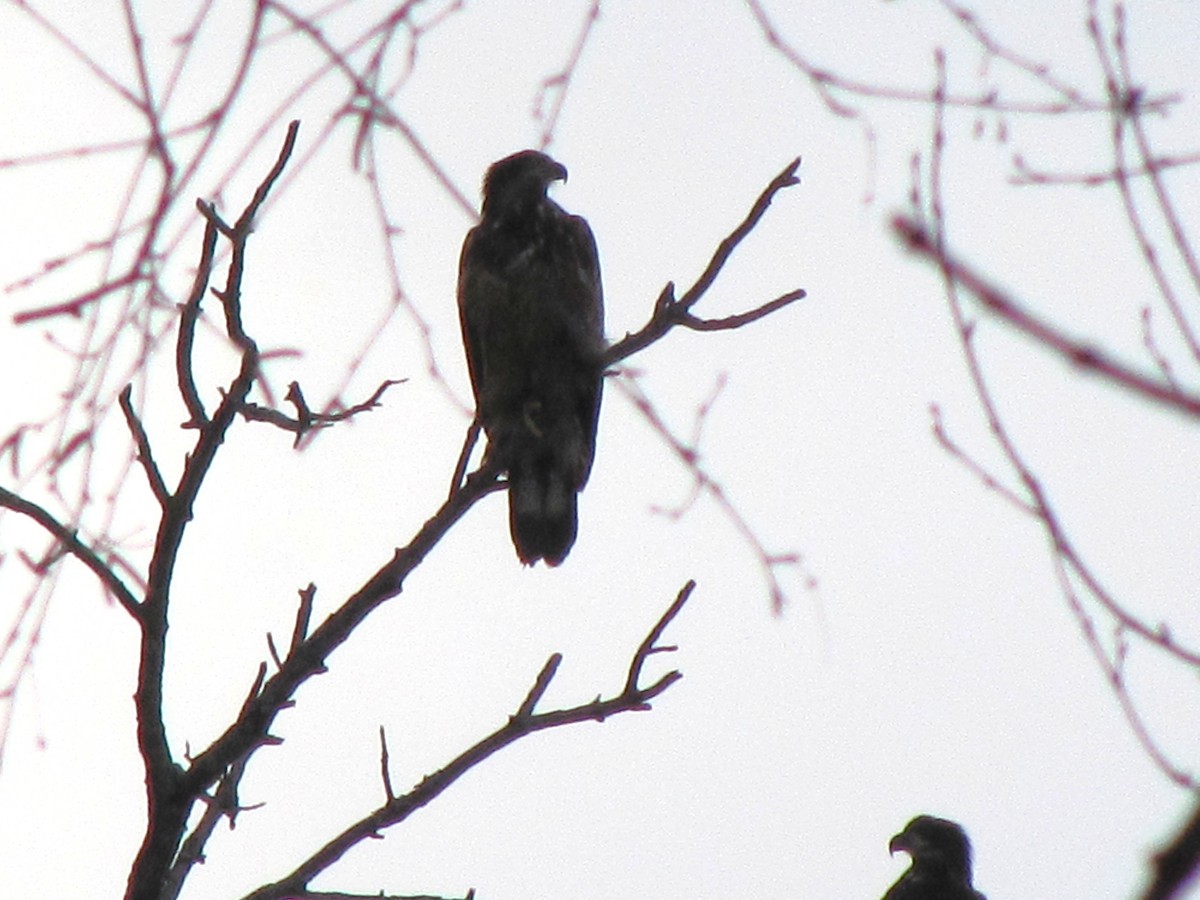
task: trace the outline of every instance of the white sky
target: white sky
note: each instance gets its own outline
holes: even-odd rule
[[[606,395],[596,467],[581,504],[580,541],[560,570],[521,570],[509,545],[503,496],[485,499],[299,695],[273,730],[287,741],[255,756],[240,798],[267,805],[219,831],[184,897],[233,898],[277,876],[380,801],[377,727],[387,727],[395,787],[409,786],[505,721],[551,651],[566,656],[543,706],[571,706],[620,689],[632,650],[689,577],[700,587],[664,639],[681,649],[651,662],[651,676],[676,666],[686,675],[645,713],[538,734],[484,763],[434,803],[318,880],[315,888],[525,900],[535,898],[878,898],[907,864],[887,855],[887,839],[920,811],[960,820],[976,843],[976,885],[994,900],[1133,897],[1149,856],[1189,806],[1139,748],[1057,588],[1042,535],[937,447],[927,408],[938,402],[953,435],[986,465],[999,460],[973,398],[937,279],[896,247],[885,222],[907,200],[909,155],[928,146],[930,112],[921,105],[860,104],[879,137],[873,158],[858,123],[832,117],[797,73],[770,51],[739,2],[605,2],[550,149],[572,172],[555,199],[589,219],[600,244],[611,338],[640,326],[666,280],[688,285],[769,179],[800,153],[802,185],[783,193],[698,311],[723,316],[803,286],[809,298],[743,332],[675,335],[632,361],[667,419],[684,435],[722,372],[729,381],[704,429],[703,460],[771,550],[802,552],[819,590],[784,572],[791,603],[773,618],[761,572],[720,511],[703,499],[679,522],[649,511],[686,498],[690,479],[616,389]],[[464,428],[469,391],[452,297],[459,245],[470,222],[390,132],[378,136],[386,192],[405,233],[394,242],[403,287],[432,329],[432,346],[459,402],[431,382],[410,318],[396,316],[350,386],[357,399],[384,378],[407,377],[379,409],[293,453],[286,434],[237,425],[202,494],[178,570],[171,622],[167,723],[176,751],[205,746],[237,708],[266,649],[264,633],[289,634],[297,589],[315,581],[321,617],[404,544],[443,498]],[[66,566],[18,705],[0,782],[0,896],[119,897],[144,823],[141,771],[133,742],[134,628],[76,566]],[[1118,596],[1192,640],[1200,484],[1195,427],[1081,378],[988,320],[979,339],[1000,407],[1084,552]],[[1154,295],[1112,191],[1010,187],[1010,154],[1062,172],[1107,165],[1107,118],[1007,119],[1008,144],[995,140],[997,119],[952,113],[945,194],[952,245],[1073,334],[1103,340],[1146,369],[1137,316]],[[314,404],[326,397],[389,306],[382,251],[365,184],[346,168],[353,132],[345,122],[258,222],[244,288],[247,325],[262,347],[304,351],[269,365],[276,387],[298,378]],[[530,111],[539,83],[566,60],[586,3],[474,3],[428,37],[396,105],[469,198],[488,163],[539,138]],[[817,62],[849,76],[925,89],[933,82],[932,46],[946,42],[953,87],[977,89],[980,57],[931,2],[770,3],[785,36]],[[0,158],[137,134],[135,120],[11,5],[0,12]],[[134,155],[0,170],[0,282],[7,285],[110,228]],[[1185,99],[1153,132],[1170,152],[1194,150],[1200,26],[1191,3],[1154,0],[1130,9],[1134,69],[1140,82]],[[99,271],[83,269],[6,296],[0,335],[4,427],[43,412],[63,385],[45,331],[66,342],[79,328],[59,321],[16,329],[9,315],[91,286]],[[1007,2],[984,14],[998,36],[1094,94],[1099,81],[1078,5]],[[205,197],[250,136],[311,69],[316,56],[293,38],[260,59],[215,157],[190,192]],[[1185,768],[1196,761],[1196,685],[1142,649],[1130,660],[1134,694],[1164,745]],[[232,219],[276,153],[288,118],[303,119],[296,160],[311,150],[345,92],[332,80],[285,110],[222,197]],[[216,95],[239,39],[240,4],[225,3],[197,51],[203,61],[179,87],[177,124]],[[38,6],[127,79],[119,4]],[[153,379],[145,421],[171,483],[185,447],[169,368]],[[152,537],[149,494],[136,476],[118,503],[141,554]],[[209,331],[199,381],[210,403],[234,370]],[[179,250],[172,301],[183,299],[199,244],[195,227]],[[1200,204],[1195,174],[1183,169],[1167,182],[1194,223]],[[23,596],[12,555],[0,570],[0,612]],[[188,17],[143,9],[152,36],[178,34]],[[381,4],[356,3],[339,19],[348,35],[379,16]],[[28,533],[8,514],[0,522],[3,550]]]

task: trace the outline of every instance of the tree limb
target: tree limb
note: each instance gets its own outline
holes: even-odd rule
[[[896,216],[892,222],[892,229],[909,250],[935,264],[954,282],[977,298],[988,310],[1065,361],[1101,378],[1109,383],[1131,391],[1148,400],[1194,417],[1200,416],[1200,398],[1122,364],[1099,347],[1075,340],[1018,303],[1016,299],[939,246],[925,227],[910,216]]]
[[[0,506],[8,508],[31,519],[62,544],[66,551],[79,560],[96,575],[102,584],[136,621],[141,615],[141,603],[126,585],[92,548],[79,540],[76,532],[60,522],[44,508],[0,486]]]
[[[119,395],[119,403],[138,451],[137,457],[143,468],[152,491],[161,508],[166,509],[170,498],[161,474],[154,460],[148,437],[131,401],[132,387],[128,384]]]
[[[436,798],[467,772],[495,753],[537,731],[588,721],[601,721],[619,713],[650,710],[650,702],[683,676],[678,670],[672,670],[644,688],[638,686],[644,664],[651,654],[674,649],[654,646],[661,633],[683,607],[696,585],[690,581],[681,591],[635,652],[628,677],[620,693],[608,699],[597,699],[571,708],[535,713],[534,708],[548,687],[563,657],[554,653],[543,667],[526,697],[504,725],[465,751],[441,769],[429,775],[406,794],[388,799],[379,808],[344,830],[283,878],[249,893],[243,900],[286,900],[290,898],[318,896],[307,892],[308,884],[360,842],[379,837],[383,830],[403,821]]]
[[[736,248],[756,227],[779,191],[801,183],[797,173],[801,160],[798,156],[774,178],[761,193],[745,218],[717,247],[705,269],[683,296],[676,300],[674,282],[668,282],[656,301],[650,320],[638,331],[609,346],[603,357],[603,364],[606,368],[638,352],[661,338],[677,324],[702,331],[741,327],[806,296],[806,292],[801,289],[794,290],[748,312],[718,320],[703,320],[691,315],[691,310],[707,292]]]

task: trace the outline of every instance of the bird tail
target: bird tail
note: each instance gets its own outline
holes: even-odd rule
[[[522,564],[531,565],[542,558],[550,566],[557,566],[564,560],[576,539],[577,527],[577,492],[557,466],[515,466],[509,473],[509,504],[511,537]]]

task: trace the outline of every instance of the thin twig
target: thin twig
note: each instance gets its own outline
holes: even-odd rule
[[[381,777],[385,795],[385,802],[389,802],[395,798],[395,793],[393,789],[390,773],[390,768],[389,755],[385,728],[380,724],[379,731],[380,745],[381,749],[380,756],[380,761]]]
[[[798,157],[776,175],[761,193],[742,222],[718,245],[705,269],[684,295],[676,300],[673,283],[668,283],[657,298],[651,318],[642,329],[611,345],[604,354],[603,365],[609,367],[643,349],[660,338],[676,325],[684,325],[702,330],[696,323],[704,321],[690,316],[691,310],[707,292],[736,248],[755,228],[779,192],[801,182],[796,173],[802,160]],[[804,296],[804,290],[794,290],[764,305],[741,315],[745,318],[745,324],[777,310]]]
[[[475,417],[468,428],[455,467],[452,479],[450,491],[451,496],[461,486],[469,463],[471,454],[478,440],[481,430],[481,426],[477,417]]]
[[[0,506],[8,508],[33,520],[58,541],[69,554],[75,557],[94,573],[103,585],[136,620],[140,619],[142,610],[141,603],[125,584],[94,550],[79,539],[75,531],[62,524],[50,513],[42,507],[0,486]]]
[[[195,331],[201,310],[201,302],[207,291],[213,268],[218,233],[215,212],[209,204],[197,199],[197,207],[206,220],[202,243],[201,255],[191,290],[181,309],[176,351],[176,372],[179,390],[189,414],[185,427],[200,428],[207,424],[208,418],[194,380],[192,359]]]
[[[938,442],[948,454],[971,472],[985,488],[995,493],[1009,503],[1020,512],[1035,518],[1039,517],[1040,511],[1019,496],[1015,491],[1003,484],[1000,480],[966,452],[948,433],[939,407],[935,403],[930,410],[933,434]]]
[[[310,582],[305,588],[299,591],[300,601],[288,650],[289,658],[301,646],[308,634],[308,629],[316,593],[316,585]]]
[[[297,408],[297,415],[292,417],[280,411],[248,401],[244,403],[239,411],[243,418],[250,421],[267,423],[296,435],[293,446],[298,446],[302,438],[315,428],[321,428],[350,419],[357,415],[379,408],[384,392],[392,386],[404,383],[408,379],[388,379],[381,383],[366,400],[341,409],[335,407],[329,412],[315,412],[309,407],[297,382],[291,382],[285,398]]]
[[[663,630],[682,608],[690,595],[693,586],[690,582],[679,594],[636,651],[628,678],[620,694],[608,699],[597,699],[571,708],[535,713],[533,709],[553,677],[562,656],[556,654],[544,665],[533,686],[516,711],[502,727],[475,744],[442,768],[426,777],[406,794],[392,798],[333,838],[287,875],[248,894],[243,900],[280,900],[309,896],[308,884],[362,841],[379,837],[385,829],[404,821],[414,812],[430,803],[466,773],[494,754],[521,739],[538,731],[588,721],[601,721],[620,713],[649,710],[652,701],[683,676],[678,670],[669,671],[644,689],[637,686],[643,664],[651,653],[667,649],[654,646]]]
[[[170,502],[170,496],[162,477],[153,457],[148,437],[143,426],[131,403],[132,385],[127,385],[119,394],[119,403],[137,448],[137,457],[143,468],[152,491],[161,509],[166,510]]]
[[[786,606],[786,595],[776,570],[782,566],[793,566],[804,570],[803,558],[798,552],[776,553],[769,552],[762,540],[730,499],[723,486],[702,467],[697,449],[688,445],[671,431],[647,395],[631,374],[625,369],[624,377],[616,380],[615,385],[632,403],[693,477],[695,490],[704,492],[714,500],[719,508],[754,554],[765,576],[773,612],[778,616]],[[816,585],[816,578],[805,572],[805,583],[810,587]]]
[[[13,316],[13,324],[22,325],[45,318],[67,315],[74,317],[80,316],[86,307],[121,289],[143,281],[144,275],[135,268],[123,275],[64,301],[45,307],[17,312]]]
[[[554,131],[564,106],[571,82],[577,70],[588,40],[599,17],[601,0],[593,0],[584,15],[584,21],[566,64],[562,70],[542,81],[534,103],[534,119],[545,123],[539,141],[539,148],[543,150],[548,148],[553,138]],[[547,97],[552,95],[549,112],[545,112]]]
[[[536,705],[543,697],[558,669],[563,657],[561,653],[555,653],[550,656],[537,677],[529,692],[516,713],[516,718],[527,719],[533,715]]]
[[[697,582],[689,580],[678,593],[675,599],[653,627],[639,646],[630,665],[624,689],[625,695],[634,695],[638,690],[638,686],[645,663],[651,654],[664,652],[674,652],[677,648],[673,646],[661,647],[656,645],[666,628],[680,612],[694,591]]]

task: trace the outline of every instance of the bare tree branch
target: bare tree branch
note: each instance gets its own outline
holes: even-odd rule
[[[846,104],[842,97],[885,100],[927,106],[935,102],[931,91],[922,89],[898,87],[890,83],[872,82],[847,76],[815,62],[786,39],[758,0],[748,0],[748,7],[763,33],[764,40],[805,77],[832,113],[845,118],[859,118],[859,112]],[[1059,98],[1047,101],[1035,99],[1008,99],[995,87],[977,93],[946,93],[941,100],[943,106],[1038,116],[1084,113],[1106,113],[1110,110],[1109,98],[1089,96],[1083,91],[1056,80],[1050,75],[1048,66],[1026,60],[989,37],[983,41],[993,57],[1004,60],[1034,79],[1039,87],[1050,88]],[[982,33],[974,16],[955,4],[942,0],[942,4],[962,29],[978,41]],[[1178,93],[1145,97],[1143,107],[1144,111],[1164,114],[1183,99]]]
[[[939,248],[935,239],[925,226],[908,216],[896,216],[891,227],[909,250],[939,266],[953,281],[975,296],[987,309],[1068,362],[1117,386],[1130,390],[1146,399],[1191,416],[1200,416],[1200,398],[1181,391],[1175,386],[1134,370],[1117,361],[1100,347],[1083,343],[1068,336],[1018,303],[1011,295],[988,281],[943,248]]]
[[[385,98],[380,97],[373,88],[349,63],[347,53],[354,49],[354,44],[341,51],[333,47],[313,22],[277,0],[264,0],[263,5],[271,9],[291,23],[294,28],[308,36],[327,57],[330,66],[339,70],[353,86],[356,95],[367,102],[366,113],[372,121],[396,129],[403,137],[417,157],[456,204],[471,216],[475,215],[474,206],[457,187],[410,125],[399,116]]]
[[[555,129],[563,108],[571,82],[576,72],[589,38],[599,17],[601,0],[593,0],[584,15],[584,21],[575,44],[563,69],[557,73],[543,80],[535,98],[533,114],[535,119],[543,123],[543,129],[539,139],[539,149],[546,150],[553,139]],[[549,110],[546,109],[549,97]]]
[[[679,324],[692,330],[705,331],[733,330],[758,320],[808,295],[804,289],[797,289],[788,292],[760,306],[742,313],[716,319],[705,319],[689,314],[684,315]]]
[[[966,290],[982,301],[985,307],[1086,370],[1090,367],[1154,400],[1140,389],[1146,381],[1154,392],[1165,390],[1160,383],[1127,371],[1094,348],[1081,345],[1019,306],[1014,300],[953,257],[947,249],[942,188],[942,165],[946,147],[945,117],[947,89],[946,60],[941,50],[935,54],[936,82],[933,92],[933,130],[928,170],[928,223],[920,214],[893,218],[893,229],[911,249],[935,263],[941,273],[947,304],[965,355],[968,372],[992,436],[1020,482],[1024,496],[1004,486],[949,438],[935,413],[935,432],[945,447],[991,489],[1039,522],[1050,540],[1059,588],[1089,647],[1109,683],[1132,730],[1154,764],[1174,783],[1193,788],[1193,777],[1170,761],[1155,739],[1132,701],[1123,676],[1129,636],[1135,636],[1187,666],[1200,668],[1200,652],[1179,644],[1164,625],[1154,626],[1135,615],[1106,588],[1095,571],[1079,554],[1042,484],[1020,452],[1001,417],[989,388],[975,343],[975,325],[965,314],[961,290]],[[1075,587],[1076,580],[1103,611],[1113,619],[1116,649],[1110,653],[1099,640],[1094,622]],[[919,209],[923,194],[914,175],[913,207]],[[1167,378],[1168,391],[1178,394],[1174,381]],[[1108,368],[1097,366],[1097,358]]]
[[[658,653],[673,652],[678,648],[674,646],[658,646],[657,643],[668,626],[676,617],[690,598],[696,586],[695,580],[689,580],[678,593],[675,599],[653,627],[639,646],[631,662],[624,688],[624,694],[631,696],[637,692],[643,668],[650,655]]]
[[[636,380],[626,372],[626,377],[616,380],[615,385],[622,391],[694,478],[696,491],[702,491],[710,496],[754,554],[766,579],[773,612],[779,615],[786,604],[786,596],[776,570],[782,566],[803,567],[803,557],[797,552],[771,553],[752,527],[729,498],[723,486],[701,466],[697,448],[687,444],[672,432]],[[811,587],[816,585],[816,579],[806,574],[806,583]]]
[[[384,789],[385,801],[392,801],[396,796],[391,782],[389,755],[386,737],[386,732],[382,724],[379,729],[380,743],[380,760],[381,778]]]
[[[222,818],[228,818],[230,830],[236,828],[236,819],[239,812],[257,808],[263,804],[241,807],[237,792],[250,757],[245,757],[233,763],[222,776],[211,796],[201,792],[198,798],[204,803],[204,810],[198,823],[181,841],[178,852],[164,881],[163,900],[169,900],[178,896],[190,872],[195,865],[204,862],[204,848]],[[253,684],[243,704],[243,712],[260,690],[266,673],[266,665],[260,665]]]
[[[307,587],[299,591],[300,601],[288,650],[289,658],[300,647],[307,636],[316,590],[316,586],[311,582]]]
[[[76,532],[64,525],[42,507],[0,486],[0,505],[30,518],[61,543],[67,552],[78,559],[94,573],[103,585],[136,620],[141,616],[141,603],[125,584],[94,550],[79,540]]]
[[[645,661],[653,653],[671,649],[654,645],[663,630],[682,608],[695,586],[690,581],[651,630],[634,655],[629,674],[621,693],[607,699],[597,699],[574,707],[538,713],[533,710],[548,687],[561,660],[561,654],[552,655],[537,677],[529,693],[506,724],[462,753],[441,769],[425,778],[406,794],[386,800],[384,804],[340,833],[283,878],[247,894],[244,900],[281,900],[312,895],[306,892],[309,883],[360,842],[380,836],[383,830],[401,822],[436,798],[468,771],[507,746],[538,731],[588,721],[602,721],[611,716],[626,712],[648,710],[652,701],[683,676],[678,670],[668,672],[646,687],[638,687]]]
[[[705,295],[738,245],[753,231],[779,192],[801,182],[796,174],[801,161],[798,156],[770,182],[757,199],[745,218],[718,246],[704,271],[682,297],[675,299],[674,283],[667,283],[657,300],[651,318],[643,328],[613,344],[606,351],[603,360],[605,367],[610,366],[636,353],[662,337],[677,324],[701,330],[715,330],[725,327],[739,327],[777,310],[806,295],[803,290],[794,290],[758,308],[725,320],[701,320],[691,315],[691,310]],[[737,324],[719,324],[732,321]]]
[[[1080,172],[1053,172],[1034,168],[1019,154],[1013,158],[1014,172],[1008,183],[1017,186],[1053,186],[1076,185],[1093,187],[1119,181],[1131,181],[1175,168],[1200,165],[1200,153],[1172,156],[1157,156],[1149,159],[1146,163],[1122,170],[1114,168]]]
[[[464,438],[464,442],[455,465],[451,485],[451,496],[461,485],[470,461],[471,454],[479,438],[481,431],[481,426],[477,414],[472,420]]]
[[[141,281],[144,277],[139,271],[131,270],[125,274],[69,299],[46,307],[18,312],[13,315],[13,324],[24,325],[42,319],[66,315],[77,317],[81,315],[85,308],[115,292]]]
[[[182,837],[186,821],[195,798],[237,759],[232,758],[200,786],[186,783],[183,770],[172,758],[163,723],[162,693],[169,600],[175,565],[195,501],[215,456],[258,374],[258,350],[245,332],[241,321],[240,294],[246,246],[255,214],[281,173],[294,146],[299,122],[292,122],[278,158],[232,229],[220,222],[212,208],[206,206],[208,220],[234,243],[225,288],[221,294],[228,338],[243,351],[240,369],[211,419],[203,424],[192,452],[187,457],[178,486],[164,504],[147,579],[147,589],[139,620],[142,627],[139,670],[135,698],[138,746],[146,768],[148,823],[143,841],[130,872],[125,900],[156,900]]]
[[[293,446],[299,446],[301,439],[315,428],[321,428],[350,419],[357,415],[380,407],[384,392],[392,386],[404,383],[408,379],[389,379],[382,382],[366,400],[346,408],[325,412],[315,412],[309,407],[297,382],[291,382],[284,398],[297,407],[297,416],[291,417],[280,411],[247,401],[239,412],[247,420],[267,423],[296,434]]]
[[[131,397],[132,387],[127,385],[119,396],[119,402],[137,449],[137,457],[142,465],[153,494],[161,507],[165,510],[169,502],[169,495],[161,474],[154,460],[148,438],[144,428],[132,405]]]
[[[176,347],[176,372],[180,394],[190,415],[184,427],[203,428],[209,421],[196,386],[191,364],[196,326],[201,312],[201,302],[207,291],[213,268],[218,233],[217,218],[210,205],[198,199],[196,208],[206,219],[201,255],[193,285],[187,299],[181,309],[179,329]]]
[[[304,640],[290,652],[281,669],[267,680],[259,694],[244,712],[212,745],[197,756],[186,773],[185,782],[190,790],[198,790],[212,783],[226,767],[252,750],[263,738],[278,712],[289,704],[297,687],[313,675],[325,671],[325,659],[349,637],[354,627],[386,600],[400,593],[404,580],[452,526],[479,500],[503,487],[494,469],[488,468],[473,473],[464,484],[419,531],[407,546],[396,550],[395,555]]]
[[[1194,360],[1200,363],[1200,339],[1188,319],[1181,300],[1164,267],[1163,258],[1150,234],[1150,229],[1133,194],[1132,184],[1120,175],[1133,167],[1127,158],[1128,133],[1139,127],[1137,123],[1143,111],[1144,91],[1132,83],[1124,53],[1124,20],[1118,4],[1111,48],[1100,21],[1096,5],[1090,2],[1087,25],[1096,58],[1104,74],[1105,87],[1110,100],[1111,142],[1114,162],[1113,169],[1118,175],[1114,183],[1118,190],[1132,235],[1142,255],[1146,269],[1152,276],[1161,297],[1176,324],[1177,332],[1186,344]],[[1160,178],[1152,176],[1152,184],[1164,216],[1177,241],[1181,240],[1180,229],[1169,200],[1165,205]],[[1146,163],[1151,156],[1143,132],[1141,162]],[[1185,263],[1191,254],[1185,252]]]

